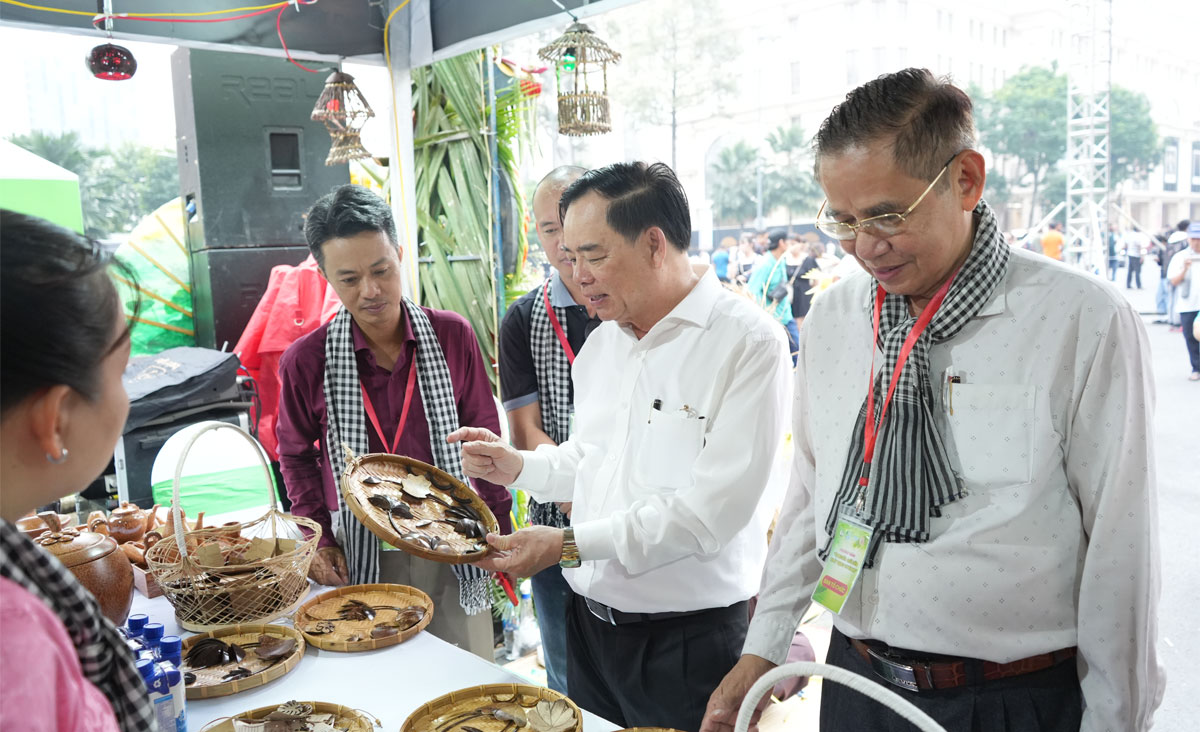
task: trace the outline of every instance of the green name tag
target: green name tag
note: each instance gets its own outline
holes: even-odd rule
[[[835,614],[840,614],[846,600],[860,576],[873,531],[871,527],[849,515],[843,510],[835,527],[828,557],[825,563],[823,572],[812,595],[812,600]]]

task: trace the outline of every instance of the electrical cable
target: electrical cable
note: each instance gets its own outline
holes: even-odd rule
[[[320,73],[320,70],[308,68],[293,59],[288,48],[282,32],[281,25],[282,16],[287,7],[280,7],[276,22],[278,38],[285,53],[287,60],[299,68],[311,73]],[[315,4],[318,0],[313,0],[306,2],[303,0],[297,0],[297,9],[299,4],[310,5]]]
[[[138,13],[134,15],[118,13],[107,15],[100,13],[98,19],[95,13],[36,5],[18,0],[0,0],[0,4],[7,4],[29,9],[47,12],[82,16],[96,18],[96,22],[102,22],[107,18],[124,20],[129,19],[145,20],[154,18],[187,17],[197,17],[254,11],[261,11],[268,12],[279,8],[294,5],[292,1],[278,2],[267,5],[253,6],[198,12],[174,13]],[[232,20],[244,17],[252,17],[247,15],[230,18],[221,18],[211,22],[219,22],[223,20]]]

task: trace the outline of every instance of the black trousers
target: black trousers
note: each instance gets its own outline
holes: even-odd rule
[[[1138,257],[1128,256],[1128,262],[1127,281],[1126,285],[1127,289],[1131,288],[1135,280],[1138,289],[1142,289],[1141,274],[1142,258]]]
[[[1070,659],[1048,669],[1021,676],[943,690],[910,692],[883,681],[850,644],[849,639],[834,628],[826,663],[846,669],[871,679],[914,704],[950,732],[1080,732],[1082,712],[1082,698],[1075,659]],[[890,709],[841,684],[831,682],[822,684],[820,732],[914,732],[917,728]]]
[[[1196,311],[1179,313],[1182,329],[1182,334],[1185,340],[1192,372],[1200,372],[1200,344],[1193,334],[1194,323],[1198,314]]]
[[[622,727],[658,726],[690,732],[698,731],[709,697],[740,657],[748,625],[748,610],[746,601],[681,618],[614,626],[593,616],[580,596],[574,596],[568,613],[567,674],[571,698],[581,707]]]

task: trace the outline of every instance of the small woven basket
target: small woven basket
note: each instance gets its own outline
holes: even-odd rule
[[[529,708],[541,701],[555,702],[563,699],[574,714],[575,723],[569,732],[583,732],[582,712],[576,704],[565,696],[548,688],[530,685],[506,683],[481,685],[457,690],[432,700],[415,710],[402,725],[401,732],[428,732],[440,728],[432,724],[435,720],[481,707],[507,703],[515,703],[522,707]],[[483,732],[498,732],[502,729],[510,729],[504,722],[482,720],[471,720],[469,725]],[[461,725],[453,725],[453,730],[461,729]]]
[[[263,661],[251,652],[243,659],[207,669],[194,668],[185,660],[180,670],[193,673],[197,678],[194,684],[186,686],[186,698],[190,700],[222,697],[260,686],[283,676],[295,667],[304,655],[306,645],[304,637],[299,631],[282,625],[256,624],[231,626],[187,638],[183,642],[183,653],[184,659],[195,644],[207,638],[217,638],[226,643],[244,645],[256,642],[260,636],[267,635],[295,640],[297,644],[287,656],[273,663]],[[238,667],[244,667],[252,673],[249,677],[227,681],[221,681],[222,676]]]
[[[372,650],[398,644],[416,636],[430,624],[434,614],[434,604],[430,597],[419,589],[405,585],[380,583],[352,585],[334,589],[311,598],[296,611],[292,622],[308,643],[319,649],[340,652],[354,652]],[[359,600],[369,605],[418,606],[425,608],[424,617],[415,625],[391,636],[372,638],[370,632],[376,621],[337,621],[334,630],[324,634],[312,634],[306,628],[313,622],[336,615],[338,608],[348,599]],[[381,610],[385,615],[377,616],[376,620],[394,620],[397,614],[389,610]]]
[[[174,540],[161,540],[146,552],[146,560],[163,593],[175,610],[178,623],[189,631],[202,632],[229,625],[266,622],[292,612],[301,602],[309,589],[307,574],[321,534],[321,527],[314,521],[284,513],[279,510],[269,467],[258,442],[242,429],[226,423],[213,421],[206,423],[192,436],[181,452],[174,476],[171,515],[175,527]],[[259,518],[238,524],[186,531],[179,512],[181,476],[188,453],[199,437],[216,429],[229,429],[241,434],[254,449],[263,469],[270,501],[270,509]],[[273,543],[272,555],[254,561],[224,565],[252,546],[248,537],[257,537]],[[214,559],[218,549],[222,566],[200,564],[196,557],[198,551]],[[302,528],[312,531],[306,540]]]

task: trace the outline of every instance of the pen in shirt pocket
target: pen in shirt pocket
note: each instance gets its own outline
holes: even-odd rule
[[[652,411],[661,411],[662,405],[662,399],[656,398],[652,401],[651,408]],[[647,421],[649,424],[652,420],[652,414],[650,414]]]
[[[954,416],[953,399],[953,389],[954,385],[963,383],[963,380],[961,376],[950,372],[947,377],[948,399],[948,411],[951,416]]]

